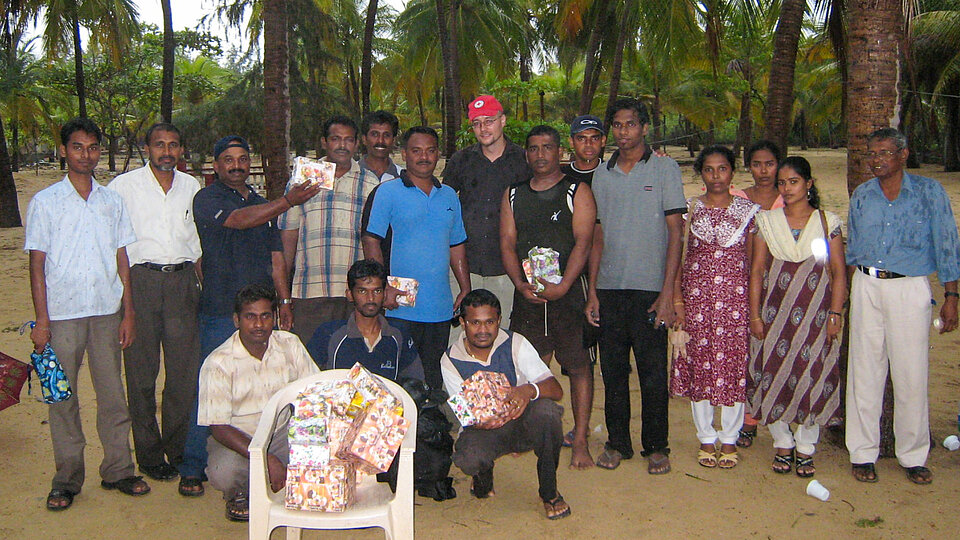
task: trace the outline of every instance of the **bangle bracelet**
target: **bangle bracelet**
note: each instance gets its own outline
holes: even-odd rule
[[[283,196],[282,196],[291,208],[295,205],[289,200],[289,199],[285,193]]]
[[[540,396],[540,390],[539,386],[535,383],[530,383],[535,389],[536,390],[536,394],[535,395],[530,401],[536,401]]]
[[[951,291],[946,291],[944,294],[945,298],[953,297],[956,298],[960,298],[960,293]]]
[[[682,305],[685,303],[682,301],[676,301],[675,300],[674,305]]]
[[[836,311],[828,310],[828,314],[831,315],[841,316],[842,318],[842,313]]]
[[[763,320],[759,317],[754,317],[750,319],[751,322],[756,321],[761,321]]]

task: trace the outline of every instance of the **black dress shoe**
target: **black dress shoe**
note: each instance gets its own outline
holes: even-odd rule
[[[160,464],[147,466],[141,465],[139,468],[141,472],[150,478],[155,480],[164,481],[175,479],[179,476],[178,470],[170,464],[164,462]]]

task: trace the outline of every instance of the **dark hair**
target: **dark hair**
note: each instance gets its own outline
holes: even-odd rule
[[[812,208],[819,209],[820,205],[819,193],[812,176],[811,165],[806,159],[800,156],[789,156],[779,163],[777,174],[779,178],[779,172],[785,168],[790,168],[803,178],[806,181],[812,182],[808,192],[808,200]]]
[[[439,136],[436,130],[427,126],[414,126],[405,130],[401,138],[400,146],[405,147],[413,134],[425,134],[433,137],[439,146]]]
[[[373,259],[362,259],[354,262],[349,269],[347,275],[347,283],[349,289],[353,289],[357,281],[363,279],[373,277],[378,277],[386,284],[388,274],[384,265]]]
[[[778,163],[783,159],[782,153],[779,147],[772,141],[764,139],[755,142],[746,149],[744,153],[744,165],[749,167],[754,153],[761,150],[767,150],[772,154]]]
[[[256,283],[242,287],[235,296],[234,311],[238,316],[246,305],[262,300],[266,300],[270,301],[272,310],[276,310],[279,304],[275,289],[272,286]]]
[[[532,137],[546,135],[550,136],[555,144],[559,147],[560,143],[560,134],[556,129],[548,125],[538,125],[531,128],[526,137],[525,146],[529,146],[529,142]]]
[[[355,121],[350,117],[343,115],[335,115],[328,118],[322,125],[322,137],[325,138],[329,137],[330,129],[333,125],[340,125],[352,128],[355,136],[359,134],[359,130]]]
[[[635,98],[619,98],[612,105],[607,108],[604,125],[609,129],[616,113],[622,110],[631,110],[636,112],[641,125],[650,124],[650,119],[649,114],[645,105],[639,100]]]
[[[171,123],[159,122],[150,126],[145,132],[144,141],[147,146],[149,146],[153,133],[157,131],[163,131],[173,133],[177,135],[178,140],[182,143],[182,135],[178,127]]]
[[[465,307],[472,307],[491,306],[495,308],[499,317],[501,314],[501,305],[496,295],[485,289],[473,289],[461,300],[462,318],[466,315]]]
[[[906,136],[900,131],[894,128],[889,127],[879,129],[871,133],[868,139],[868,143],[877,140],[890,140],[894,143],[898,150],[902,150],[908,147],[908,142]]]
[[[736,167],[736,156],[730,148],[722,145],[712,145],[703,148],[696,158],[693,165],[694,172],[698,175],[702,173],[702,169],[706,158],[713,155],[721,155],[726,158],[732,169]]]
[[[383,110],[378,110],[369,113],[362,118],[360,134],[366,135],[373,124],[388,124],[391,128],[394,138],[399,134],[399,120],[394,114]]]
[[[81,131],[94,136],[99,144],[102,142],[102,133],[99,127],[91,120],[85,117],[78,117],[68,121],[61,127],[60,134],[61,144],[66,146],[72,134],[76,132]]]

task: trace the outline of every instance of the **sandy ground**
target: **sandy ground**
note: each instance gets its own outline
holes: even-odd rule
[[[857,484],[850,475],[847,451],[826,442],[819,446],[816,478],[833,493],[828,503],[804,495],[805,482],[793,475],[779,476],[770,471],[772,439],[764,428],[752,448],[740,452],[741,464],[731,472],[699,467],[695,460],[697,443],[687,400],[673,399],[670,414],[673,472],[664,476],[648,476],[645,460],[637,456],[613,472],[596,469],[582,472],[567,470],[568,451],[564,451],[558,476],[560,489],[573,509],[573,516],[555,523],[545,519],[536,492],[535,456],[503,457],[496,467],[496,497],[481,501],[469,496],[469,478],[453,470],[459,498],[441,503],[416,497],[416,531],[421,538],[459,538],[483,535],[494,538],[545,538],[557,535],[570,538],[709,537],[727,538],[892,537],[955,538],[960,522],[956,510],[960,497],[960,453],[948,453],[941,445],[931,450],[929,462],[936,479],[930,487],[910,484],[893,458],[879,461],[879,484]],[[87,459],[88,481],[69,512],[53,513],[43,509],[54,468],[45,406],[24,392],[21,404],[0,412],[0,538],[243,538],[247,526],[225,521],[220,496],[211,490],[201,499],[185,499],[176,493],[176,482],[152,482],[153,492],[139,499],[100,489],[96,472],[102,452],[96,436],[94,417],[95,403],[87,370],[82,370],[78,386],[88,443]],[[0,316],[0,350],[27,361],[31,343],[15,329],[32,315],[22,229],[0,230],[0,290],[5,290],[5,308]],[[955,359],[960,333],[932,336],[930,390],[932,435],[938,442],[955,431],[960,370]],[[845,157],[844,151],[799,152],[811,160],[826,208],[846,216]],[[61,178],[55,171],[28,172],[17,176],[22,214],[34,192]],[[918,172],[939,179],[949,191],[955,209],[960,210],[960,174],[945,174],[929,165]],[[596,457],[604,440],[602,397],[594,402],[592,450]],[[383,538],[377,529],[334,533],[305,532],[305,538]],[[639,442],[639,393],[635,376],[631,382],[634,405],[634,439]],[[692,196],[701,186],[688,165],[684,167],[685,188]],[[749,174],[738,173],[737,185],[749,186]],[[602,384],[597,376],[597,396],[602,396]],[[682,149],[670,148],[673,155],[684,156]],[[936,298],[942,298],[941,289],[935,284]],[[566,424],[572,423],[567,405]]]

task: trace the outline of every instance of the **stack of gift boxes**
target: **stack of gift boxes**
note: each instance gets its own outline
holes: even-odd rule
[[[289,425],[289,463],[287,471],[285,504],[287,508],[318,511],[341,512],[356,500],[356,484],[364,475],[388,471],[398,452],[410,423],[403,418],[402,402],[378,379],[358,363],[350,371],[347,380],[318,382],[303,390],[294,402],[295,410]]]
[[[561,283],[562,277],[560,272],[559,253],[553,249],[536,246],[527,251],[529,258],[524,259],[521,263],[526,278],[529,283],[535,286],[536,292],[542,292],[545,288],[536,278],[541,278],[545,281],[556,284]]]
[[[447,400],[462,426],[469,426],[485,422],[489,420],[502,417],[507,411],[506,402],[506,391],[511,385],[503,373],[485,371],[477,371],[472,376],[461,383],[461,392],[453,395]]]

